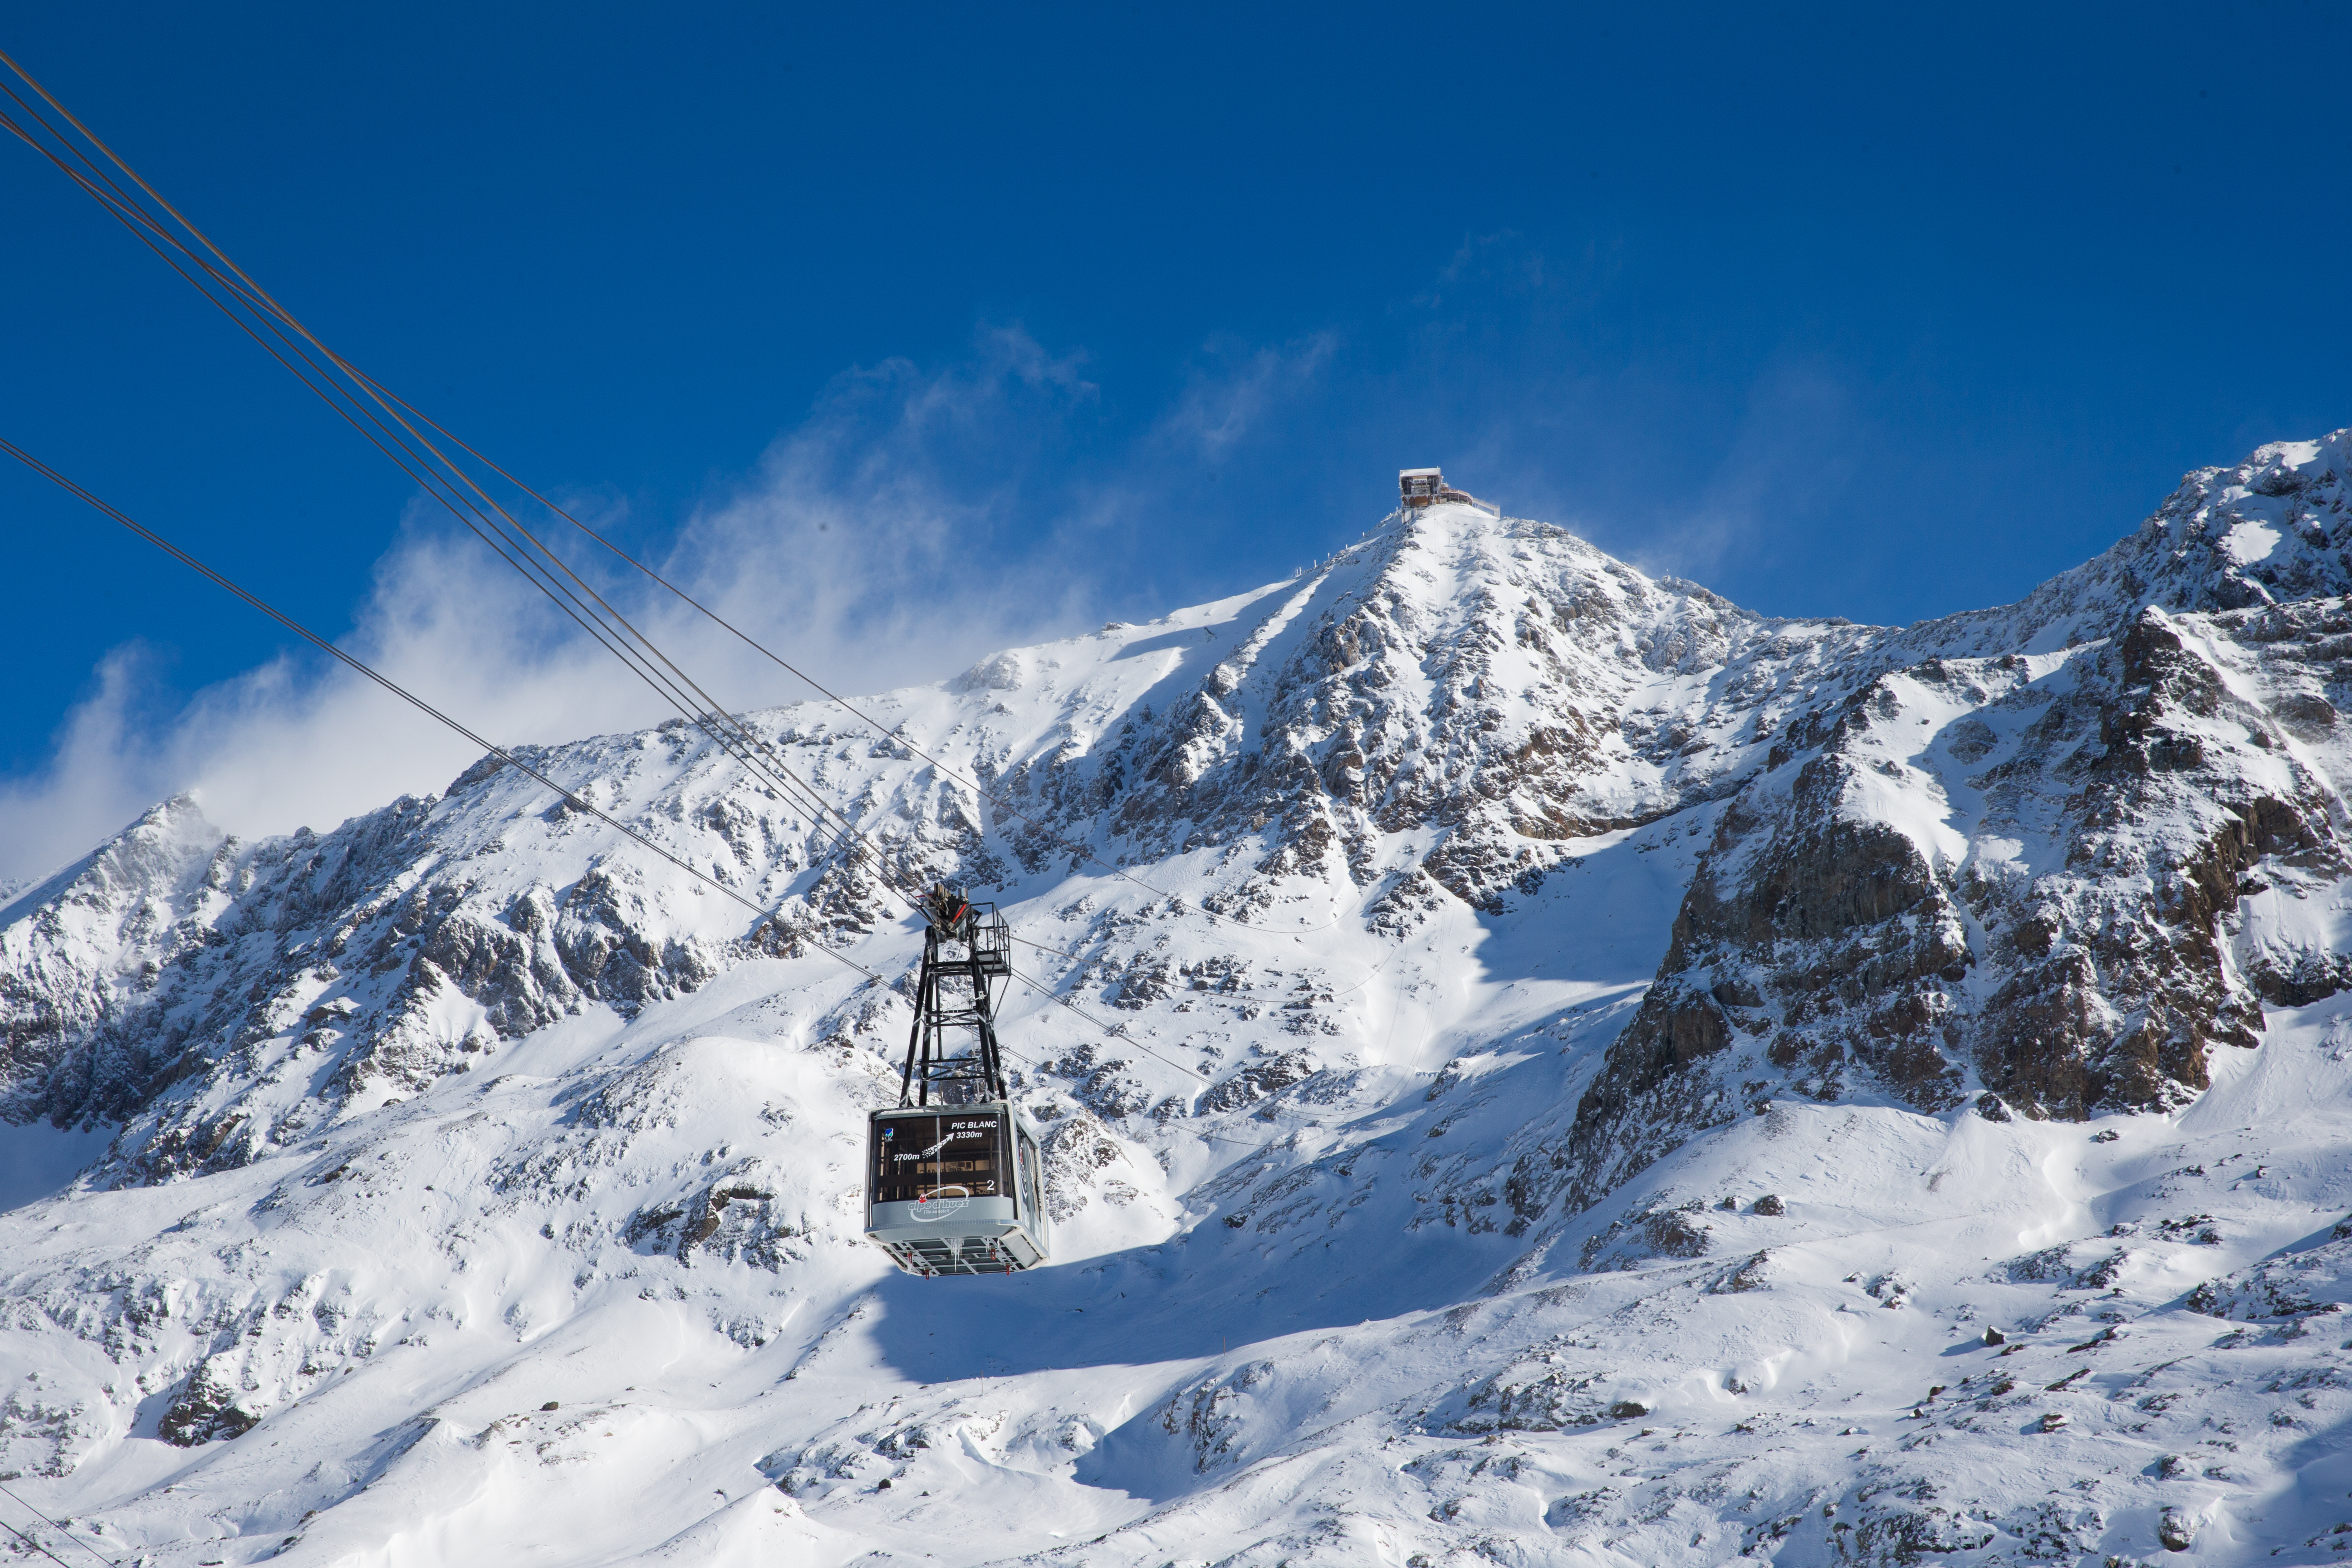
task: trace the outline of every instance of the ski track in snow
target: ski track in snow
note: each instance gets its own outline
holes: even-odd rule
[[[1652,663],[1610,700],[1643,734],[1687,722],[1699,739],[1612,755],[1592,790],[1663,814],[1537,844],[1540,872],[1485,908],[1441,895],[1374,917],[1447,836],[1435,816],[1368,837],[1353,879],[1254,872],[1228,841],[1179,842],[1134,861],[1150,891],[986,820],[928,764],[819,705],[753,716],[835,800],[989,859],[1013,931],[1076,958],[1023,949],[1016,963],[1129,1029],[1143,1056],[1019,985],[1001,1021],[1022,1095],[1055,1141],[1055,1265],[1017,1278],[924,1282],[859,1240],[864,1114],[895,1097],[905,1004],[816,952],[747,947],[735,910],[499,774],[417,805],[433,850],[374,904],[205,942],[252,943],[264,1018],[122,1132],[0,1131],[0,1482],[67,1525],[32,1531],[67,1560],[176,1564],[1056,1563],[1108,1565],[2313,1563],[2352,1557],[2352,992],[2267,1010],[2258,1049],[2215,1048],[2210,1088],[2176,1110],[2040,1121],[1969,1099],[1930,1114],[1857,1081],[1815,1100],[1785,1092],[1677,1142],[1586,1210],[1514,1221],[1513,1160],[1551,1146],[1674,943],[1676,911],[1726,810],[1806,690],[1885,679],[1906,726],[1854,731],[1885,754],[1856,806],[1941,866],[2017,879],[2063,863],[2067,847],[2003,817],[1942,748],[1968,723],[1987,755],[2030,719],[1898,671],[1913,658],[2034,645],[2014,680],[2047,696],[2096,647],[2052,632],[2087,591],[2065,578],[2028,605],[1906,632],[1792,622],[1733,626],[1729,664]],[[1296,696],[1256,677],[1296,666],[1334,609],[1394,588],[1393,560],[1368,543],[1294,583],[1068,643],[998,654],[951,683],[875,698],[867,710],[959,768],[1005,779],[1032,759],[1102,752],[1138,713],[1172,713],[1204,677],[1231,694],[1183,757],[1288,731]],[[694,858],[896,980],[919,952],[913,922],[877,894],[833,910],[812,827],[668,728],[550,750],[546,762]],[[603,874],[668,942],[625,1006],[583,993],[516,1034],[461,986],[420,984],[396,896],[455,868],[500,908]],[[90,974],[130,973],[174,920],[213,921],[325,838],[224,847],[184,804],[0,910],[15,953],[86,952]],[[2247,892],[2231,919],[2231,964],[2268,946],[2344,953],[2352,883],[2310,876]],[[1412,614],[1492,591],[1481,522],[1437,509]],[[227,1168],[139,1166],[199,1111],[255,1142]],[[362,1021],[411,1053],[399,1071],[354,1068]],[[2293,541],[2248,523],[2224,542],[2241,562],[2273,561]],[[1394,700],[1417,712],[1456,689],[1425,668]],[[1133,843],[1071,808],[1106,859]],[[2185,638],[2231,681],[2235,647]],[[1234,908],[1247,929],[1157,895]]]

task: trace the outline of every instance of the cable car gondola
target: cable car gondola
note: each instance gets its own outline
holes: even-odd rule
[[[936,883],[923,902],[925,944],[899,1104],[869,1117],[866,1235],[908,1272],[923,1276],[1009,1273],[1046,1262],[1049,1245],[1038,1137],[1026,1114],[1012,1103],[1004,1083],[993,1026],[992,984],[1010,974],[1009,930],[992,906],[971,904],[961,891]],[[974,1038],[968,1053],[947,1055],[945,1032],[967,1030]]]

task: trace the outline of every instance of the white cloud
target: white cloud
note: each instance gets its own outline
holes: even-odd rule
[[[99,840],[154,798],[139,796],[147,770],[137,765],[139,746],[130,718],[146,655],[135,641],[115,648],[97,668],[97,691],[75,708],[58,734],[51,756],[39,773],[0,785],[0,889],[46,871]]]
[[[1175,407],[1162,423],[1162,435],[1179,443],[1195,447],[1212,459],[1220,458],[1248,435],[1274,407],[1307,387],[1336,351],[1339,340],[1329,332],[1318,332],[1280,346],[1250,350],[1228,339],[1213,340],[1205,350],[1215,363],[1213,368],[1197,365]]]
[[[862,693],[953,674],[990,650],[1087,625],[1097,584],[1064,562],[1046,585],[1024,569],[1043,540],[1022,513],[1023,473],[1057,422],[1095,395],[1074,356],[1055,357],[1015,329],[985,332],[971,360],[931,374],[899,360],[841,375],[802,426],[777,441],[741,486],[695,513],[653,565],[735,626],[837,689]],[[352,673],[320,659],[279,659],[202,691],[162,725],[138,721],[151,683],[139,646],[127,643],[100,666],[98,690],[70,714],[44,768],[0,784],[0,879],[37,877],[71,860],[163,796],[193,787],[215,822],[246,835],[329,826],[401,794],[438,790],[477,753],[470,743]],[[500,743],[558,741],[654,722],[672,710],[477,542],[419,502],[376,572],[373,593],[342,646],[436,706]],[[768,707],[814,695],[770,660],[646,582],[583,535],[543,515],[525,520],[728,708]],[[254,613],[222,595],[223,616]]]
[[[1313,383],[1337,346],[1325,333],[1264,349],[1219,339],[1164,416],[1115,451],[1091,451],[1099,396],[1080,353],[1054,353],[1017,327],[987,327],[961,362],[929,369],[899,358],[845,372],[734,488],[708,500],[645,558],[733,626],[838,691],[861,694],[953,675],[989,652],[1098,624],[1105,601],[1130,602],[1165,553],[1157,544],[1203,463],[1213,465]],[[0,884],[46,873],[82,854],[161,798],[193,788],[215,823],[245,836],[328,826],[403,793],[436,792],[475,758],[476,747],[359,677],[302,650],[204,690],[161,721],[147,656],[129,643],[103,662],[96,692],[68,716],[43,768],[0,783]],[[547,742],[649,724],[675,711],[436,508],[416,498],[342,647],[497,742]],[[523,520],[727,708],[740,710],[814,698],[808,687],[560,521],[535,511]],[[592,496],[573,508],[587,521],[618,522],[610,499]],[[222,595],[222,616],[255,613]],[[170,536],[169,518],[142,519]]]
[[[1684,458],[1694,479],[1687,497],[1657,497],[1645,519],[1622,497],[1613,510],[1619,513],[1593,533],[1595,542],[1654,574],[1708,580],[1740,563],[1774,559],[1790,537],[1807,537],[1816,517],[1838,503],[1853,475],[1855,451],[1868,437],[1854,390],[1830,369],[1810,362],[1785,361],[1770,367],[1748,389],[1718,452],[1707,458]],[[1538,487],[1549,517],[1572,516],[1582,510],[1548,487]]]

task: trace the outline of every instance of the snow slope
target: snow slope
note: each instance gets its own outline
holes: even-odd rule
[[[326,833],[242,844],[176,799],[0,912],[0,1163],[16,1196],[0,1237],[0,1519],[80,1562],[1065,1563],[2315,1563],[2352,1554],[2352,1331],[2334,1316],[2352,1295],[2352,1032],[2339,677],[2352,534],[2345,433],[2193,475],[2141,531],[2015,605],[1899,629],[1769,620],[1611,560],[1554,528],[1448,506],[1394,521],[1298,579],[1154,622],[992,657],[953,681],[870,700],[746,716],[876,842],[856,858],[681,723],[541,751],[530,762],[781,914],[769,930],[530,781],[491,765]],[[857,1239],[863,1112],[894,1099],[919,935],[899,892],[938,875],[982,884],[1024,940],[1003,1026],[1021,1095],[1047,1131],[1056,1266],[1010,1280],[913,1281]]]

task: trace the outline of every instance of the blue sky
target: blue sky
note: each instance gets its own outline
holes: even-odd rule
[[[2352,422],[2352,314],[2342,309],[2352,131],[2340,100],[2352,11],[2302,1],[2258,6],[1426,8],[84,5],[19,9],[4,45],[330,342],[527,478],[580,501],[628,541],[770,607],[761,632],[854,685],[944,676],[999,642],[1140,618],[1275,578],[1357,536],[1387,510],[1397,467],[1439,461],[1467,489],[1765,612],[1900,621],[2011,599],[2130,528],[2188,468]],[[0,149],[8,328],[0,430],[324,630],[386,659],[511,738],[542,740],[656,717],[485,575],[392,470],[56,173],[14,142]],[[347,759],[306,795],[246,791],[240,826],[278,828],[438,783],[445,754],[412,736],[371,752],[369,710],[258,620],[24,475],[0,474],[0,503],[18,582],[0,726],[0,876],[56,864],[142,801],[280,746]],[[727,667],[732,701],[796,695],[749,666]]]

